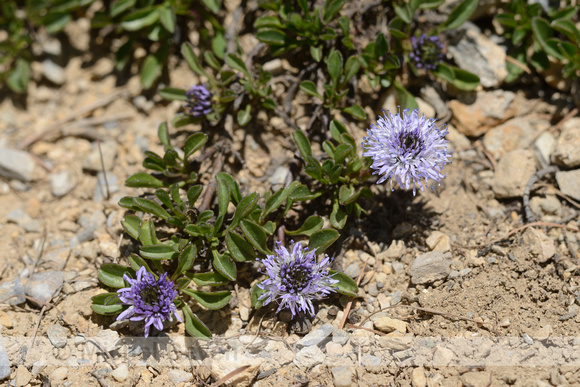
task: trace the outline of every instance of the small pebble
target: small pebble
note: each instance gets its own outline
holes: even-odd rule
[[[126,364],[121,364],[120,366],[115,369],[112,373],[113,378],[119,382],[122,382],[128,378],[129,372],[128,368]]]
[[[56,348],[62,348],[66,346],[67,342],[67,334],[68,330],[65,328],[57,324],[55,324],[48,328],[47,333],[48,337],[52,344]]]

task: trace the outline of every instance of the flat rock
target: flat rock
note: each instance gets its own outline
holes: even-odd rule
[[[580,200],[580,169],[569,171],[560,171],[556,173],[556,180],[561,191],[565,194],[571,197],[576,200]]]
[[[453,359],[455,355],[453,351],[447,348],[443,347],[437,347],[436,351],[434,352],[433,361],[432,365],[435,367],[443,367],[449,365]]]
[[[449,236],[439,231],[434,231],[426,240],[427,245],[431,250],[436,251],[450,251],[451,249],[450,243],[451,241]]]
[[[67,170],[64,170],[50,175],[49,176],[50,185],[51,189],[51,193],[56,197],[60,197],[65,195],[71,191],[76,185],[74,178],[71,172]]]
[[[246,387],[250,386],[256,376],[257,376],[262,359],[252,357],[248,354],[237,352],[228,352],[222,355],[217,355],[212,359],[211,366],[211,370],[217,377],[219,379],[225,376],[231,372],[241,367],[249,365],[250,367],[230,378],[228,381],[231,385]]]
[[[49,59],[45,59],[42,63],[42,73],[46,79],[53,83],[57,85],[63,85],[66,81],[66,74],[64,68],[63,68]]]
[[[409,272],[411,276],[411,282],[414,284],[424,284],[431,283],[437,280],[446,278],[450,272],[451,258],[451,253],[444,253],[440,251],[433,251],[421,255],[414,259]]]
[[[25,366],[21,365],[20,364],[17,369],[15,377],[14,382],[15,387],[23,387],[27,385],[30,381],[32,379],[32,375]]]
[[[333,338],[332,339],[333,342],[341,345],[345,345],[348,341],[350,337],[350,336],[346,331],[336,329],[332,334]]]
[[[379,260],[387,261],[396,260],[400,259],[405,252],[406,248],[404,241],[400,240],[393,240],[390,245],[388,249],[381,252],[377,255],[377,259]]]
[[[484,387],[489,386],[490,382],[490,376],[488,372],[480,372],[470,371],[461,375],[460,379],[464,387]]]
[[[331,370],[335,387],[350,387],[352,384],[352,371],[350,367],[344,366],[339,367],[333,367]]]
[[[496,198],[510,198],[523,196],[525,186],[536,171],[535,153],[531,150],[515,150],[506,154],[499,160],[492,183],[492,190],[494,191]]]
[[[451,100],[448,104],[453,114],[452,123],[460,133],[470,137],[477,137],[485,133],[492,128],[506,121],[514,116],[516,112],[515,97],[514,92],[499,90],[489,92],[483,91],[477,92],[475,100],[469,104],[464,103],[457,100]]]
[[[17,305],[25,303],[26,299],[24,298],[25,292],[24,288],[18,276],[13,279],[13,280],[0,283],[0,303],[6,303],[12,305]],[[17,296],[19,297],[12,297]]]
[[[362,356],[361,361],[361,365],[366,367],[369,366],[373,367],[377,367],[381,365],[381,359],[376,356],[367,353]]]
[[[309,369],[317,365],[322,363],[324,359],[324,354],[321,349],[317,346],[308,346],[310,347],[305,347],[298,351],[293,361],[295,365],[301,368]]]
[[[374,328],[382,332],[389,333],[395,331],[402,333],[406,333],[408,324],[404,321],[390,318],[391,317],[378,317],[374,322]]]
[[[296,345],[298,348],[321,345],[333,332],[335,328],[330,324],[326,323],[319,328],[310,332],[296,343]]]
[[[36,164],[32,156],[26,152],[18,150],[6,148],[0,148],[0,176],[11,179],[16,179],[21,181],[28,182],[33,180]]]
[[[538,157],[539,162],[542,167],[546,167],[550,164],[551,154],[553,150],[556,141],[553,135],[549,132],[544,132],[537,138],[534,144],[534,149]]]
[[[483,143],[486,149],[492,154],[495,159],[498,159],[505,154],[513,150],[518,149],[529,148],[533,139],[541,132],[547,129],[551,126],[549,121],[543,119],[533,118],[518,118],[511,119],[500,125],[489,130],[485,135],[483,139]]]
[[[168,372],[168,379],[173,383],[175,383],[172,385],[177,385],[180,383],[185,383],[193,381],[193,377],[192,373],[184,371],[180,369],[173,369]]]
[[[546,262],[554,256],[556,252],[556,248],[553,240],[549,237],[542,231],[537,229],[532,228],[528,228],[524,234],[523,237],[530,254],[537,262],[542,263]]]
[[[58,290],[63,285],[64,279],[64,273],[61,271],[54,271],[51,270],[33,274],[24,288],[26,295],[34,299],[30,301],[40,307],[45,303],[49,302]],[[39,302],[38,304],[35,300]]]
[[[427,380],[425,374],[425,369],[422,367],[418,367],[414,369],[413,370],[411,377],[411,383],[412,387],[426,387],[427,385]]]
[[[460,68],[475,74],[480,78],[480,84],[486,88],[499,87],[508,75],[506,67],[506,53],[505,49],[494,43],[483,34],[474,29],[466,29],[455,35],[459,38],[451,41],[447,48],[457,64]]]
[[[562,125],[562,131],[555,144],[551,157],[554,163],[569,168],[574,168],[580,166],[580,118],[576,117],[573,117]]]
[[[68,330],[60,325],[54,323],[47,331],[47,335],[50,341],[55,348],[62,348],[66,346],[67,342],[67,336]]]
[[[21,208],[18,208],[6,214],[6,220],[17,224],[28,232],[39,232],[41,229],[41,225],[39,221],[32,218]]]
[[[101,148],[103,160],[104,167],[105,171],[111,171],[114,165],[117,155],[117,143],[114,141],[106,141],[101,143]],[[92,144],[92,148],[90,152],[85,159],[82,165],[83,169],[93,172],[98,172],[102,171],[103,167],[101,163],[101,158],[97,143],[96,142]]]
[[[0,380],[3,380],[10,376],[11,372],[10,365],[10,361],[7,354],[5,349],[1,343],[0,344]]]

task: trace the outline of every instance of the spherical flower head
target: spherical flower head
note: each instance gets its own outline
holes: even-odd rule
[[[200,117],[209,114],[211,111],[211,98],[212,96],[208,89],[203,85],[197,85],[193,86],[186,92],[187,100],[186,108],[188,109],[188,114],[194,117]]]
[[[419,117],[417,108],[409,115],[409,108],[395,115],[389,113],[379,118],[376,125],[372,125],[367,131],[368,137],[364,137],[362,145],[364,149],[363,156],[370,156],[373,161],[371,168],[375,170],[372,174],[378,174],[382,177],[376,182],[379,184],[391,178],[391,190],[394,179],[401,188],[408,189],[412,186],[414,196],[418,185],[422,191],[429,180],[440,181],[445,177],[441,172],[443,167],[451,161],[451,154],[447,149],[447,141],[444,137],[448,132],[437,127],[434,119],[427,119],[424,115]]]
[[[333,279],[328,270],[332,260],[326,255],[320,262],[316,261],[315,249],[310,251],[297,242],[292,241],[288,250],[277,241],[274,255],[268,255],[263,262],[266,268],[267,279],[257,285],[266,292],[258,298],[266,305],[273,301],[277,301],[279,305],[276,313],[286,308],[290,309],[293,317],[299,312],[308,313],[311,317],[315,315],[312,301],[325,298],[331,293],[336,291],[336,284],[338,280]]]
[[[411,38],[412,50],[409,54],[410,59],[414,62],[416,67],[420,69],[435,70],[438,63],[443,60],[443,46],[437,36],[431,36],[427,37],[424,33],[418,39],[415,35]]]
[[[117,320],[123,320],[128,318],[132,321],[140,321],[144,320],[145,324],[144,329],[144,334],[147,338],[152,324],[159,331],[163,330],[163,321],[169,319],[176,309],[174,302],[177,295],[173,282],[167,278],[167,273],[163,273],[157,281],[152,274],[146,271],[145,267],[141,267],[136,274],[137,279],[131,279],[125,273],[123,277],[130,286],[117,291],[119,299],[126,305],[131,305],[117,317]],[[181,321],[179,315],[175,313],[176,318]]]

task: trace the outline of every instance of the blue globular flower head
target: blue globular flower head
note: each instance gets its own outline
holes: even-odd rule
[[[362,145],[364,149],[363,156],[369,156],[373,160],[371,168],[375,170],[373,174],[382,175],[376,184],[380,184],[390,178],[392,190],[394,179],[401,188],[408,189],[412,186],[414,196],[418,185],[422,191],[429,180],[440,181],[446,176],[441,173],[443,167],[451,161],[451,154],[447,149],[448,141],[444,138],[447,133],[444,127],[438,128],[433,118],[427,119],[425,115],[419,116],[417,108],[409,115],[409,109],[405,109],[402,113],[393,114],[387,113],[367,130],[368,137],[364,137]]]
[[[290,309],[293,317],[300,312],[307,313],[313,317],[315,313],[312,301],[322,299],[336,291],[335,285],[339,281],[332,278],[328,271],[332,260],[327,254],[321,261],[317,263],[315,249],[310,251],[297,242],[292,241],[288,250],[278,241],[273,255],[269,255],[263,260],[268,278],[257,285],[265,291],[259,298],[266,305],[273,301],[279,302],[276,313],[286,308]]]
[[[187,98],[187,102],[186,106],[188,114],[194,117],[200,117],[208,114],[212,111],[211,104],[211,98],[212,96],[208,89],[203,85],[197,85],[191,87],[186,93]]]
[[[409,54],[410,59],[414,62],[415,66],[420,69],[431,70],[435,70],[437,64],[443,60],[443,46],[442,44],[437,36],[431,36],[427,37],[424,33],[418,39],[415,35],[411,38],[412,50]]]
[[[132,321],[145,321],[144,331],[145,337],[148,337],[151,325],[153,325],[159,331],[163,330],[163,321],[169,319],[176,309],[174,302],[177,295],[173,282],[167,278],[167,273],[163,273],[158,280],[142,266],[136,273],[136,279],[131,279],[125,273],[123,278],[131,286],[117,290],[119,299],[126,305],[131,305],[119,315],[116,320],[123,320],[128,318]],[[180,321],[182,320],[176,312],[175,317]]]

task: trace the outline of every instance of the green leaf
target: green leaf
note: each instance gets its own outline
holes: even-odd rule
[[[225,61],[227,65],[231,67],[233,69],[239,71],[243,73],[249,78],[251,77],[250,73],[249,73],[245,64],[238,56],[231,54],[227,54],[225,57]]]
[[[226,245],[228,249],[234,260],[238,262],[251,261],[255,260],[256,256],[255,252],[253,248],[243,237],[236,233],[231,231],[227,231],[225,239]]]
[[[323,47],[321,45],[317,46],[311,45],[310,48],[310,53],[312,57],[316,62],[320,62],[320,61],[322,58],[323,51]]]
[[[138,188],[160,188],[164,186],[164,183],[160,180],[154,177],[147,173],[143,172],[139,172],[128,177],[125,182],[125,186],[129,187]]]
[[[560,20],[556,20],[551,23],[552,28],[557,31],[567,36],[571,40],[576,43],[580,43],[580,33],[573,22],[569,20],[564,19]]]
[[[402,107],[410,109],[411,111],[418,108],[418,104],[412,94],[408,92],[405,88],[397,83],[395,83],[395,87],[398,101]]]
[[[266,255],[270,255],[273,253],[266,247],[267,239],[267,233],[261,226],[254,222],[249,220],[243,220],[240,225],[245,237],[250,243],[253,246],[260,252]]]
[[[237,114],[237,120],[238,124],[242,127],[246,125],[250,122],[252,116],[251,115],[251,105],[247,104],[244,109],[239,110]]]
[[[218,310],[222,308],[228,304],[232,296],[229,291],[209,292],[204,292],[196,290],[190,289],[183,289],[182,292],[190,296],[196,300],[199,304],[206,308],[210,310]]]
[[[418,1],[418,8],[423,9],[434,9],[440,6],[444,3],[445,3],[445,0],[420,0],[422,1]]]
[[[319,216],[315,215],[310,215],[304,222],[300,228],[294,231],[286,230],[285,233],[290,236],[299,235],[311,236],[313,233],[322,229],[324,223],[323,219]]]
[[[119,298],[117,293],[103,293],[91,297],[92,304],[91,306],[94,312],[101,315],[106,315],[117,314],[123,310],[124,306]]]
[[[200,185],[197,185],[190,187],[187,192],[188,203],[190,209],[194,207],[197,200],[201,194],[203,187]]]
[[[168,260],[178,257],[178,252],[174,251],[172,247],[167,245],[146,245],[140,247],[139,252],[141,256],[148,259],[159,260]]]
[[[122,28],[128,31],[136,31],[153,24],[159,19],[159,14],[154,7],[148,7],[150,8],[141,9],[126,16],[120,24]]]
[[[154,201],[148,199],[133,197],[133,201],[137,207],[139,207],[142,211],[150,213],[164,219],[168,219],[170,216],[168,212],[162,207]]]
[[[343,6],[345,2],[345,0],[327,0],[325,3],[323,11],[323,18],[325,23],[326,23],[330,22]]]
[[[262,213],[261,218],[263,221],[267,216],[268,215],[275,210],[287,199],[288,193],[287,189],[282,188],[274,194],[267,200]]]
[[[181,309],[184,315],[185,319],[185,328],[188,333],[192,336],[196,337],[203,340],[211,340],[211,333],[207,326],[195,315],[187,305],[183,305],[185,306]]]
[[[253,25],[254,29],[269,28],[280,28],[280,29],[284,28],[284,25],[282,24],[277,16],[261,16],[260,18],[256,19],[256,20]]]
[[[324,99],[318,92],[315,84],[311,81],[302,81],[299,88],[307,94],[315,97],[321,100],[322,101],[324,101]]]
[[[152,219],[150,219],[141,222],[139,229],[139,241],[144,245],[152,245],[157,244],[158,240],[157,239],[154,225]]]
[[[215,14],[216,14],[219,12],[221,5],[221,0],[202,0],[202,1],[208,8],[211,11]]]
[[[332,136],[334,140],[338,142],[342,142],[341,138],[342,134],[347,133],[348,133],[346,128],[343,124],[336,120],[332,120],[329,127]]]
[[[55,34],[63,30],[68,23],[72,21],[72,19],[70,15],[64,12],[52,12],[48,11],[50,12],[43,18],[43,23],[46,29],[49,34]]]
[[[219,172],[216,177],[216,180],[223,180],[227,182],[230,194],[230,198],[233,204],[237,206],[240,201],[242,197],[237,183],[234,178],[230,175],[224,172]]]
[[[117,0],[119,1],[115,1],[111,7],[110,14],[110,16],[114,18],[115,17],[130,9],[134,7],[136,0]]]
[[[232,281],[236,280],[237,273],[237,269],[235,264],[230,258],[229,254],[226,253],[222,255],[217,252],[216,250],[212,250],[213,260],[213,265],[214,269],[218,271],[222,275]]]
[[[312,200],[322,195],[322,192],[312,192],[304,185],[300,184],[293,190],[289,193],[289,199],[295,201],[303,201]]]
[[[172,126],[176,128],[182,127],[199,121],[199,118],[188,115],[189,114],[180,113],[175,116],[172,121]]]
[[[230,195],[228,185],[224,180],[217,180],[218,206],[219,210],[217,215],[225,215],[227,211],[230,200]]]
[[[197,248],[195,244],[190,244],[185,247],[179,255],[178,261],[178,265],[174,273],[171,278],[174,280],[181,274],[186,271],[190,270],[194,263],[197,253]]]
[[[257,205],[259,198],[259,194],[255,193],[251,193],[243,198],[239,203],[237,207],[233,218],[228,229],[230,230],[236,227],[242,219],[244,219],[249,216]]]
[[[147,89],[151,88],[155,82],[159,77],[161,75],[162,65],[159,60],[158,56],[154,54],[149,54],[145,59],[143,65],[141,69],[141,83],[144,88]]]
[[[163,122],[159,125],[158,130],[158,137],[163,145],[168,146],[170,145],[169,133],[167,123]]]
[[[436,29],[440,31],[447,29],[453,29],[457,28],[467,21],[476,9],[478,4],[478,0],[463,0],[456,8],[452,10],[448,17],[449,18]]]
[[[337,228],[338,229],[342,229],[345,225],[347,221],[348,217],[347,213],[343,210],[341,209],[337,200],[333,200],[333,209],[330,216],[330,221],[333,227]]]
[[[230,280],[217,272],[210,272],[206,273],[193,273],[195,274],[186,273],[186,276],[192,280],[198,287],[209,286],[221,286],[227,284]]]
[[[353,76],[358,72],[360,68],[360,64],[358,59],[357,57],[353,55],[347,59],[345,66],[345,72],[343,81],[343,85],[346,85]]]
[[[329,74],[332,80],[333,85],[337,85],[342,72],[342,68],[343,60],[341,53],[339,51],[333,50],[329,55],[326,60],[327,68]]]
[[[14,69],[10,73],[7,80],[7,83],[11,90],[17,93],[26,93],[30,77],[30,63],[23,58],[19,58],[14,66]]]
[[[131,268],[123,266],[118,264],[110,263],[103,263],[98,272],[98,279],[104,284],[111,287],[116,288],[122,288],[126,287],[125,281],[123,278],[124,273],[130,274],[129,277],[135,277],[135,271]]]
[[[256,38],[260,41],[269,45],[285,45],[286,41],[286,34],[280,30],[274,29],[262,29],[255,34]]]
[[[159,18],[163,26],[169,33],[175,33],[176,17],[174,10],[170,7],[166,5],[158,9],[159,14]]]
[[[402,19],[405,23],[410,24],[412,21],[412,16],[408,7],[406,6],[401,7],[401,6],[394,5],[394,10],[397,16]]]
[[[190,43],[183,43],[181,47],[181,52],[186,61],[192,70],[198,74],[204,76],[209,79],[213,79],[203,68],[200,64],[194,52],[193,53],[193,48]]]
[[[308,246],[310,250],[316,249],[316,254],[320,254],[323,252],[339,238],[340,234],[336,230],[332,229],[325,229],[313,233],[310,238]]]
[[[208,136],[204,133],[194,133],[186,139],[184,146],[184,159],[186,160],[194,153],[202,147],[208,140]]]
[[[132,269],[136,271],[138,271],[141,267],[145,267],[145,269],[149,272],[151,272],[149,267],[146,261],[141,257],[134,253],[131,253],[131,254],[128,258],[129,263]],[[154,277],[156,277],[157,279],[157,277],[154,273]]]
[[[312,156],[312,151],[310,143],[308,139],[305,134],[301,131],[299,130],[295,130],[292,134],[295,143],[303,158],[305,159]]]
[[[266,291],[258,286],[258,284],[262,283],[264,280],[255,284],[251,289],[251,303],[252,307],[256,309],[260,309],[263,305],[264,301],[266,301],[266,298],[259,300],[259,299],[261,295],[266,293]]]
[[[535,38],[547,54],[557,59],[562,60],[565,58],[551,40],[553,33],[552,29],[547,21],[539,17],[533,17],[531,23]]]
[[[478,76],[453,66],[443,63],[439,63],[433,73],[438,77],[448,82],[458,88],[464,90],[474,90],[478,86],[480,81]]]
[[[352,145],[344,143],[338,146],[335,150],[335,155],[334,159],[336,164],[342,164],[345,160],[351,153],[353,149]]]
[[[340,281],[333,286],[337,286],[337,292],[344,295],[355,297],[358,295],[358,287],[355,281],[343,273],[332,270],[329,270],[329,275],[331,275],[333,279]]]
[[[357,104],[352,106],[342,109],[342,111],[349,114],[353,117],[360,120],[366,120],[367,116],[363,109],[360,105]]]
[[[126,215],[121,224],[127,233],[133,238],[137,240],[139,239],[139,227],[141,222],[140,218],[134,215]]]
[[[160,89],[159,93],[161,97],[167,100],[187,101],[188,97],[187,99],[186,91],[181,89],[166,87],[168,88]]]
[[[216,32],[216,33],[212,40],[212,50],[215,55],[216,56],[221,60],[223,60],[227,47],[227,42],[226,42],[224,34],[220,32]],[[221,63],[217,63],[217,61],[216,60],[216,64],[218,64],[217,69],[219,71],[221,67]],[[207,51],[205,52],[209,53],[211,52]]]

